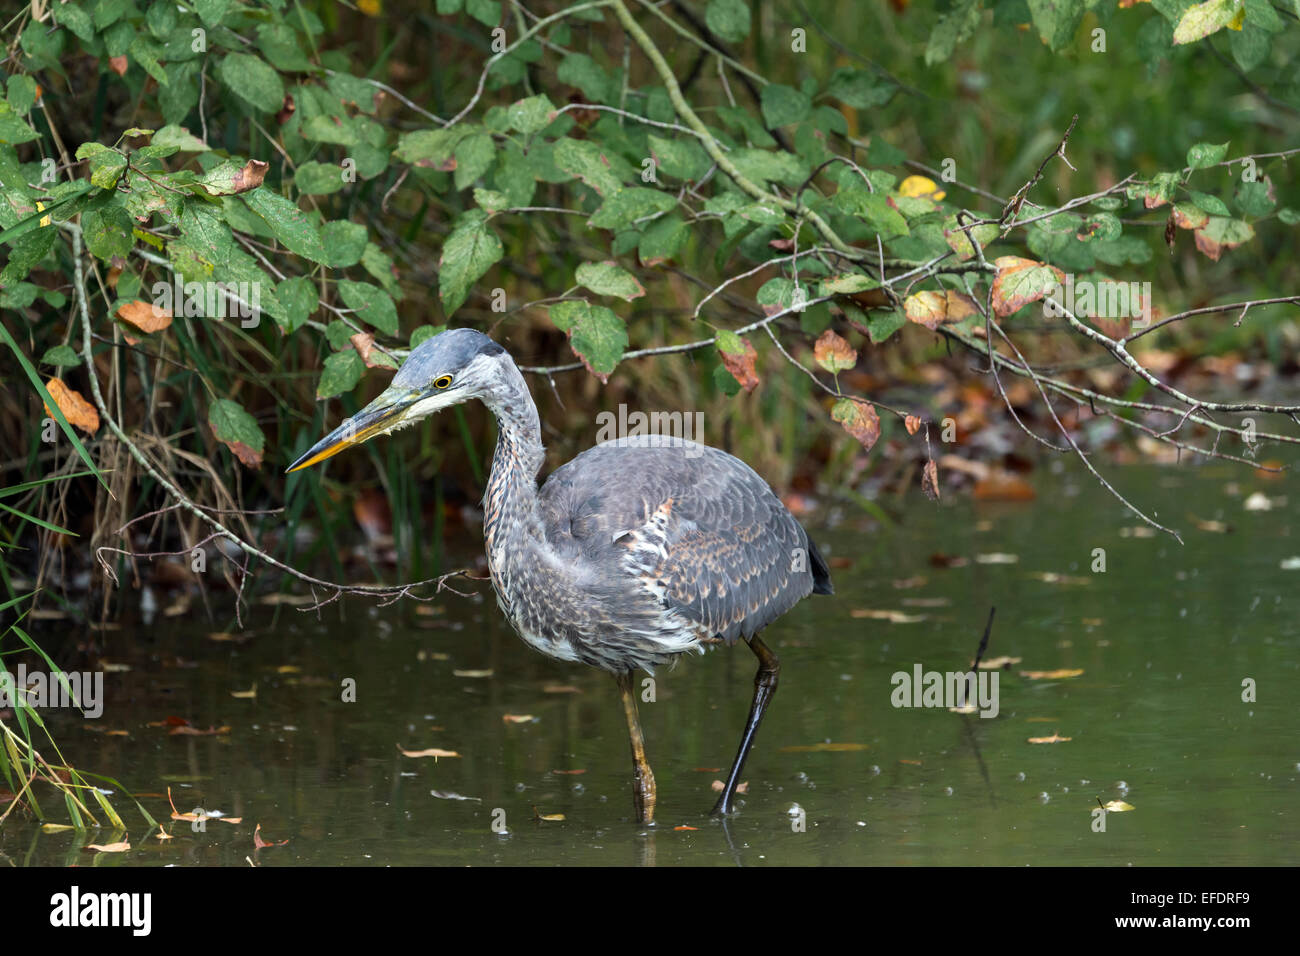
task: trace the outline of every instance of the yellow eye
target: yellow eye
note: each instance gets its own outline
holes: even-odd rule
[[[452,377],[449,375],[444,375],[437,378],[433,383],[436,388],[441,389],[446,389],[452,384]]]

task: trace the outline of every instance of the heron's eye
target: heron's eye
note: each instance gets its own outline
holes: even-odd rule
[[[447,389],[452,383],[452,377],[449,375],[444,375],[437,378],[433,383],[436,389]]]

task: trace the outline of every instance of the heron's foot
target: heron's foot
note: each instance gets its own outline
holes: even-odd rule
[[[726,817],[736,814],[736,809],[733,805],[731,795],[724,793],[712,809],[709,815],[716,817]]]

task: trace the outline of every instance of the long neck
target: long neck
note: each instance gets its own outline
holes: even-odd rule
[[[508,356],[500,365],[500,378],[487,405],[498,420],[499,435],[484,501],[484,528],[490,562],[495,568],[501,565],[505,547],[513,548],[543,543],[544,535],[538,504],[536,477],[544,459],[538,412],[520,372]]]

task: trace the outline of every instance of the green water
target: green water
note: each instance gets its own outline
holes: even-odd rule
[[[1300,572],[1280,566],[1300,552],[1291,505],[1254,513],[1242,508],[1248,494],[1286,495],[1290,482],[1264,482],[1242,468],[1112,470],[1123,491],[1184,532],[1185,543],[1122,533],[1139,524],[1084,475],[1035,475],[1040,497],[1034,503],[984,505],[954,496],[935,507],[912,495],[897,526],[882,529],[846,511],[816,536],[835,560],[835,597],[807,600],[764,635],[782,660],[781,684],[746,769],[741,811],[724,826],[706,816],[736,746],[751,694],[754,658],[743,646],[688,660],[657,677],[654,702],[640,705],[659,801],[656,828],[632,824],[627,733],[612,680],[602,673],[542,659],[513,636],[491,598],[448,598],[434,617],[354,601],[316,617],[289,608],[253,610],[250,641],[239,645],[210,641],[208,624],[189,619],[109,634],[111,659],[132,669],[107,675],[108,701],[98,727],[130,736],[90,733],[80,717],[46,713],[67,759],[150,795],[171,789],[178,809],[217,808],[243,823],[208,822],[203,833],[171,820],[165,795],[141,798],[176,838],[158,842],[119,794],[132,851],[93,859],[97,865],[339,865],[636,864],[757,865],[1294,864],[1300,856],[1299,632],[1294,595]],[[961,670],[973,655],[991,603],[998,609],[987,655],[1023,658],[1000,676],[997,718],[892,706],[894,672]],[[0,828],[5,863],[59,865],[92,861],[79,847],[116,838],[108,831],[42,833],[34,820],[15,815]],[[232,730],[219,737],[172,736],[147,724],[172,716]],[[1098,798],[1135,807],[1105,816],[1105,832],[1094,832]],[[399,747],[456,750],[459,758],[408,758]],[[1082,669],[1077,677],[1031,680],[1019,672]],[[895,622],[851,615],[856,609],[925,617]],[[936,551],[972,559],[965,567],[933,567]],[[264,838],[289,844],[254,852],[253,828],[260,822]],[[1194,519],[1226,521],[1229,533],[1198,531]],[[356,702],[340,700],[347,678],[356,680]],[[1095,548],[1105,549],[1106,571],[1092,572]],[[1016,563],[980,563],[989,554],[1015,555]],[[1026,741],[1055,734],[1072,739],[1049,745]],[[1242,702],[1246,679],[1255,681],[1255,702]],[[859,748],[795,750],[827,742]],[[257,684],[255,700],[231,697]],[[476,799],[439,799],[432,790]]]

